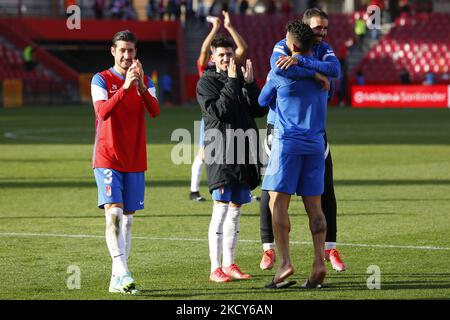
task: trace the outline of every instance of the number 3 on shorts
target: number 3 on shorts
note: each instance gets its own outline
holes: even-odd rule
[[[112,176],[113,174],[111,170],[109,169],[105,169],[103,172],[103,173],[105,176],[104,183],[107,184],[111,184],[112,182]]]

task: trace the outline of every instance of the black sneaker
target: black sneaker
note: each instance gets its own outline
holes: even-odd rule
[[[190,192],[189,199],[195,201],[206,201],[206,199],[200,195],[201,194],[197,191],[198,192]]]

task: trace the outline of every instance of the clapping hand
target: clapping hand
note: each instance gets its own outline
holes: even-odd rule
[[[245,69],[242,65],[241,70],[242,71],[244,78],[245,82],[248,83],[248,84],[253,82],[254,80],[254,75],[253,70],[252,63],[250,59],[247,59]]]
[[[237,78],[237,76],[236,63],[234,58],[230,58],[230,60],[229,65],[227,69],[229,79],[230,78]]]

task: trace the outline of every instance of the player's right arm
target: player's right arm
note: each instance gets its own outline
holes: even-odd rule
[[[236,62],[239,66],[243,60],[246,50],[247,52],[248,46],[246,42],[242,37],[235,29],[231,23],[231,21],[229,17],[229,13],[225,11],[221,11],[224,17],[224,26],[230,34],[232,38],[236,45],[235,56]]]
[[[210,57],[210,47],[212,42],[220,27],[221,21],[219,18],[215,17],[213,18],[212,19],[212,29],[204,40],[201,47],[200,52],[197,63],[199,66],[203,66],[207,65],[208,62]]]

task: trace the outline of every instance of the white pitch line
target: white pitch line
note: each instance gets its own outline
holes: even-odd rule
[[[384,248],[406,249],[425,250],[450,250],[450,247],[423,246],[401,245],[391,245],[369,244],[345,243],[339,243],[339,246],[361,247]],[[103,239],[105,235],[68,234],[39,233],[0,233],[0,236],[27,237],[52,237],[75,238],[98,238]],[[157,237],[133,236],[133,239],[146,240],[176,241],[206,242],[208,240],[205,238],[179,238]],[[306,244],[311,245],[313,242],[299,241],[292,241],[289,243],[296,244]],[[260,240],[239,240],[239,242],[254,243],[260,243]]]

